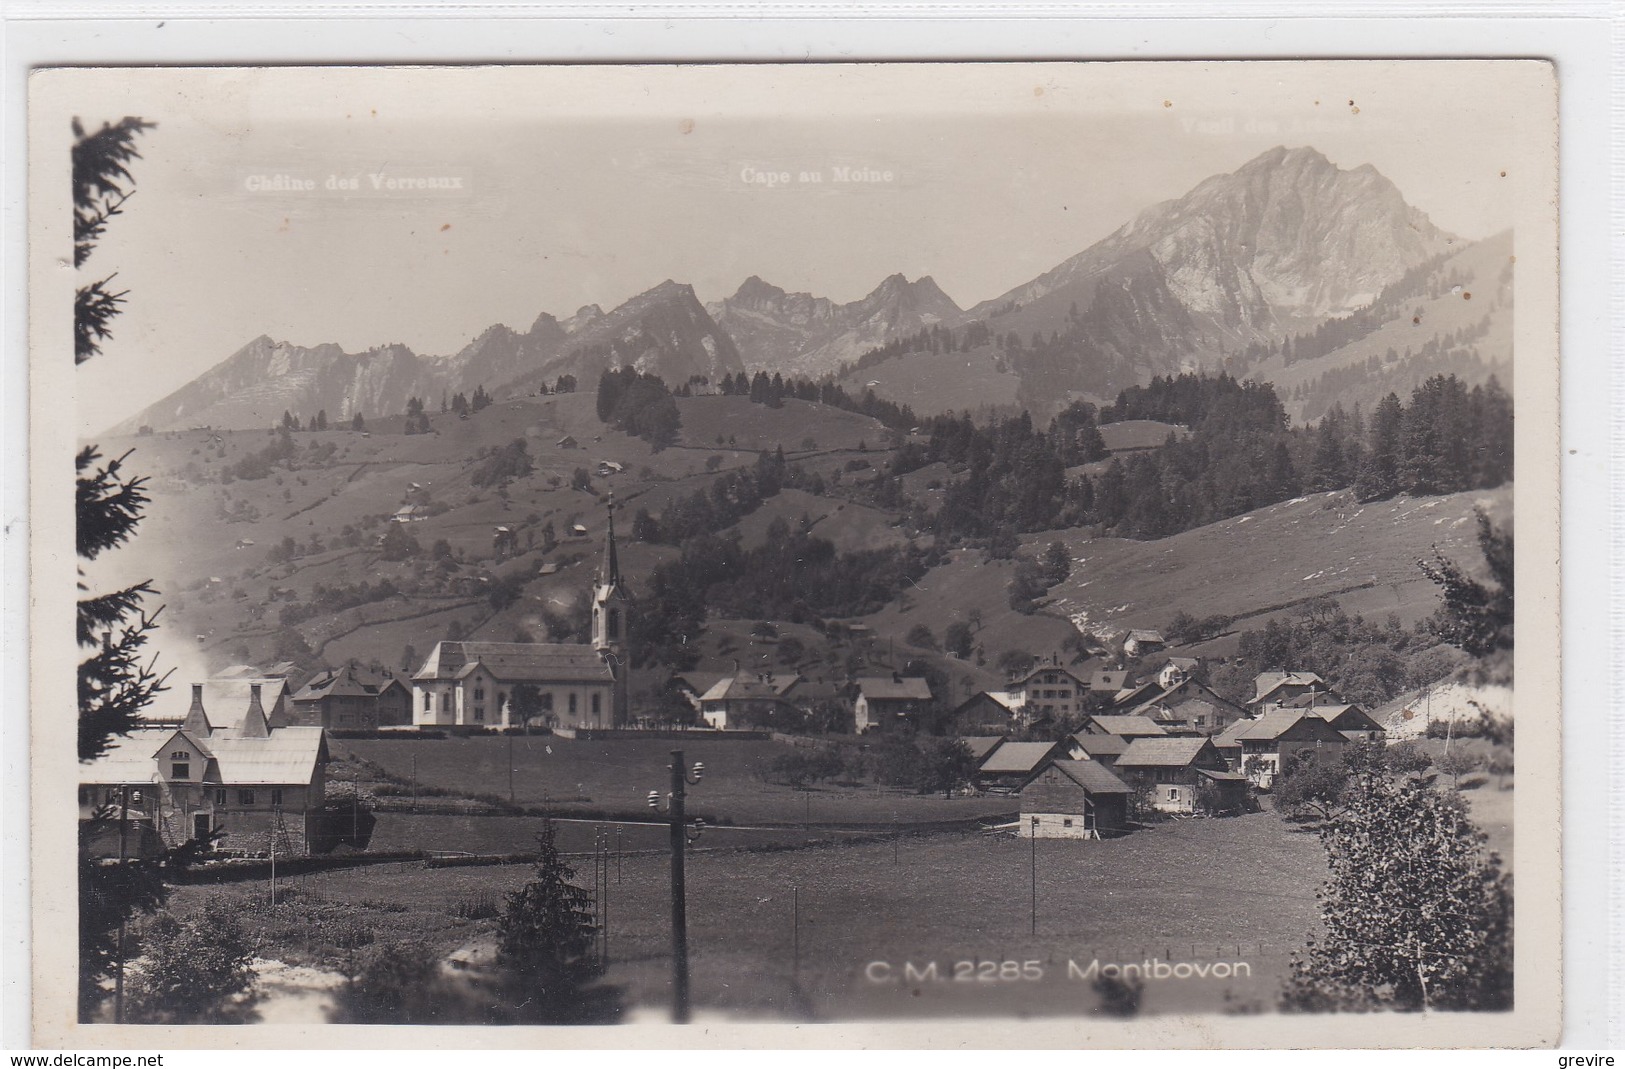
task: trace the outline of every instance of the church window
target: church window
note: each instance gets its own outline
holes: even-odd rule
[[[451,695],[448,691],[441,695],[442,700],[441,705],[442,711],[447,712],[451,711]]]
[[[478,722],[483,722],[485,718],[485,709],[483,705],[476,705],[474,708],[474,720]]]
[[[255,792],[251,790],[239,790],[238,795],[239,805],[252,806],[255,802]]]
[[[568,712],[573,715],[578,712],[578,697],[576,693],[572,692],[568,698]]]
[[[595,692],[592,694],[591,705],[592,714],[596,717],[601,713],[601,694]]]
[[[612,608],[608,611],[606,627],[606,633],[608,638],[612,640],[618,639],[620,635],[620,625],[619,610]]]
[[[474,690],[473,695],[475,701],[484,701],[485,694],[483,686],[477,686]]]
[[[423,707],[424,711],[432,711],[432,694],[426,691],[423,693]]]

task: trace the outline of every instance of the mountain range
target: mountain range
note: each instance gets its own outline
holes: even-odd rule
[[[935,328],[974,330],[958,354],[970,371],[988,370],[1011,379],[1015,403],[1033,406],[1068,395],[1104,397],[1155,374],[1216,364],[1249,344],[1276,341],[1360,309],[1408,271],[1466,243],[1441,230],[1369,164],[1343,171],[1312,147],[1276,147],[1229,173],[1209,177],[1182,197],[1152,206],[1096,244],[1005,293],[962,310],[928,275],[912,282],[894,273],[861,300],[843,304],[807,293],[792,293],[752,275],[730,296],[703,306],[690,286],[668,280],[607,312],[592,304],[561,320],[543,312],[524,334],[498,323],[451,356],[424,356],[398,343],[351,354],[330,343],[307,348],[260,336],[187,385],[113,429],[114,433],[193,426],[254,427],[273,425],[286,410],[306,419],[323,409],[331,420],[399,414],[413,395],[428,401],[481,386],[498,398],[532,392],[566,374],[589,386],[606,367],[632,365],[674,384],[756,369],[816,379],[885,357],[876,350]]]

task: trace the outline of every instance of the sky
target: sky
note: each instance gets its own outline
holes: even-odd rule
[[[1507,228],[1517,175],[1502,175],[1519,120],[1498,105],[1493,64],[1278,63],[592,68],[133,70],[60,72],[74,111],[90,126],[131,113],[156,122],[132,168],[138,191],[80,274],[84,281],[114,272],[130,298],[100,361],[78,380],[80,433],[92,435],[180,387],[262,334],[304,346],[333,342],[352,352],[397,341],[423,354],[451,354],[496,322],[524,331],[542,311],[562,317],[594,302],[607,309],[669,278],[691,284],[704,302],[730,295],[747,276],[844,302],[861,298],[889,274],[930,275],[962,308],[996,296],[1079,252],[1149,208],[1276,145],[1312,145],[1343,169],[1371,163],[1441,227],[1471,240]]]

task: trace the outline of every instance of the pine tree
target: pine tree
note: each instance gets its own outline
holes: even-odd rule
[[[1418,566],[1441,590],[1443,604],[1428,625],[1441,639],[1475,656],[1485,656],[1497,650],[1512,648],[1514,619],[1513,588],[1514,543],[1512,530],[1495,528],[1482,510],[1477,510],[1478,542],[1489,569],[1492,586],[1472,578],[1457,564],[1445,558],[1436,548],[1434,562],[1418,561]]]
[[[1345,795],[1346,809],[1321,830],[1331,875],[1320,897],[1324,936],[1309,941],[1305,953],[1296,956],[1283,1000],[1285,1008],[1299,1010],[1503,1010],[1511,1007],[1511,893],[1497,856],[1484,850],[1485,836],[1468,819],[1460,795],[1436,790],[1424,778],[1393,778],[1375,760],[1357,766]]]
[[[507,906],[498,926],[498,961],[508,979],[504,1010],[515,1019],[533,1023],[579,1023],[593,1019],[605,1010],[603,994],[592,989],[603,969],[595,951],[597,928],[591,912],[592,893],[574,883],[575,872],[557,850],[552,822],[547,820],[540,831],[534,879],[508,895]]]

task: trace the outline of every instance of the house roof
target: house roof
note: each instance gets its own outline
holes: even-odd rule
[[[1126,737],[1159,736],[1167,734],[1165,729],[1148,717],[1136,715],[1097,715],[1090,718],[1090,723],[1107,733]]]
[[[1165,688],[1159,688],[1157,693],[1148,697],[1142,696],[1143,700],[1132,706],[1131,715],[1144,715],[1147,709],[1164,703],[1175,697],[1182,691],[1188,692],[1189,696],[1206,700],[1213,704],[1229,707],[1239,714],[1242,710],[1196,680],[1187,678]]]
[[[742,671],[734,675],[722,677],[700,696],[704,701],[741,700],[763,700],[783,698],[801,680],[797,673],[756,673]]]
[[[1035,676],[1045,672],[1060,672],[1066,675],[1080,686],[1089,686],[1088,681],[1066,666],[1054,663],[1038,663],[1025,673],[1012,680],[1008,685],[1012,689],[1023,686],[1032,680]]]
[[[718,683],[729,677],[727,673],[709,672],[688,672],[673,674],[672,683],[680,684],[697,695],[703,695]]]
[[[1295,709],[1273,709],[1256,718],[1238,722],[1242,729],[1233,737],[1241,741],[1269,741],[1278,739],[1304,722],[1308,722],[1310,733],[1328,739],[1337,732],[1327,721],[1305,710]]]
[[[1259,673],[1255,678],[1255,695],[1251,702],[1256,703],[1264,700],[1277,689],[1283,686],[1315,686],[1325,689],[1326,685],[1324,680],[1313,672],[1287,672],[1275,671]]]
[[[587,644],[440,641],[413,678],[421,681],[454,679],[469,664],[477,660],[498,680],[504,682],[609,682],[614,679],[610,668],[594,649]]]
[[[1088,681],[1091,691],[1116,693],[1127,688],[1131,685],[1131,676],[1127,670],[1100,670],[1091,674]]]
[[[1214,781],[1221,782],[1247,782],[1247,776],[1242,773],[1204,769],[1196,769],[1197,774]]]
[[[1240,719],[1231,724],[1221,733],[1212,737],[1212,741],[1217,748],[1224,749],[1239,749],[1241,745],[1241,733],[1256,721],[1249,719]]]
[[[213,678],[203,683],[203,708],[210,722],[218,729],[222,726],[231,727],[239,724],[250,704],[253,686],[259,685],[261,707],[271,728],[283,726],[288,722],[285,698],[291,697],[292,692],[285,678],[278,676],[240,676],[231,678]]]
[[[1119,735],[1078,733],[1071,736],[1071,741],[1092,757],[1118,756],[1125,752],[1130,744],[1130,740]]]
[[[364,697],[374,697],[400,683],[398,679],[354,666],[346,666],[338,669],[327,670],[310,679],[306,685],[293,695],[294,701],[313,700],[333,696]]]
[[[996,748],[1005,741],[1005,736],[980,736],[978,737],[962,737],[959,741],[965,745],[975,760],[979,763]]]
[[[1116,763],[1117,767],[1187,767],[1194,761],[1204,747],[1210,745],[1206,737],[1162,737],[1158,738],[1136,738]]]
[[[146,783],[155,780],[157,768],[152,755],[177,732],[174,727],[136,729],[124,736],[114,736],[108,740],[106,752],[102,756],[79,765],[78,781],[86,785],[110,785]]]
[[[1007,742],[991,751],[978,768],[980,773],[1024,773],[1034,771],[1052,752],[1057,744],[1047,742]]]
[[[266,738],[243,738],[219,734],[210,737],[209,746],[219,767],[220,783],[232,785],[242,784],[249,785],[306,784],[312,781],[318,764],[327,759],[325,732],[319,727],[292,726],[274,729]]]
[[[900,679],[889,677],[859,677],[856,682],[860,694],[868,700],[930,700],[932,696],[928,682],[922,677],[904,677]]]
[[[1129,794],[1133,791],[1119,778],[1097,761],[1058,760],[1052,763],[1056,769],[1090,793],[1097,794]]]
[[[1145,642],[1164,643],[1165,639],[1159,630],[1148,629],[1131,629],[1125,639],[1137,642]]]
[[[306,785],[313,780],[318,764],[328,759],[324,730],[318,727],[277,727],[265,737],[240,737],[228,729],[216,729],[205,741],[173,728],[136,729],[127,736],[114,736],[104,757],[80,765],[79,782],[88,785],[138,784],[156,781],[159,767],[157,760],[176,736],[185,738],[211,759],[205,782],[227,785]]]

